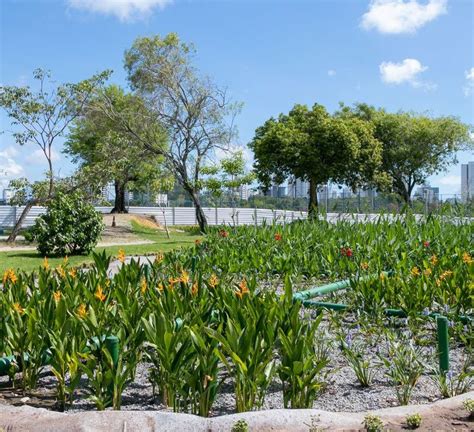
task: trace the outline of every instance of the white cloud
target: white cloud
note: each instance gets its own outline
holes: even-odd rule
[[[467,82],[463,89],[464,95],[467,97],[474,93],[474,68],[473,66],[470,70],[466,71],[465,72],[465,77],[467,81]]]
[[[331,69],[327,71],[328,76],[331,77],[332,77],[336,75],[336,71],[332,69]]]
[[[4,150],[0,151],[0,184],[3,188],[7,187],[10,180],[24,175],[24,170],[22,166],[16,162],[13,158],[17,153],[17,151],[14,147],[10,146]]]
[[[148,15],[157,7],[162,9],[174,0],[69,0],[68,4],[74,8],[80,9],[95,13],[100,13],[108,15],[114,15],[120,19],[120,21],[129,21],[138,18],[142,18]]]
[[[416,59],[404,59],[401,63],[387,62],[382,62],[379,66],[382,81],[388,84],[392,84],[397,85],[407,83],[416,88],[423,88],[426,90],[432,90],[436,89],[436,85],[432,83],[426,82],[419,79],[418,75],[428,69],[428,67],[422,65],[421,62]]]
[[[47,161],[44,154],[42,150],[38,148],[38,149],[29,154],[26,158],[26,162],[36,165],[45,164],[47,163]],[[60,160],[60,156],[56,151],[52,150],[51,155],[52,162]]]
[[[414,33],[426,24],[447,12],[447,0],[430,0],[426,3],[421,3],[416,0],[372,0],[370,4],[367,12],[363,15],[361,25],[366,30],[375,29],[382,33],[389,34]]]
[[[439,179],[438,182],[440,185],[447,186],[454,186],[452,187],[460,186],[461,182],[461,177],[457,175],[448,175]]]

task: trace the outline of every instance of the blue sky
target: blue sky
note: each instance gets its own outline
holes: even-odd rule
[[[321,103],[333,112],[341,100],[348,105],[358,101],[384,107],[391,111],[403,110],[426,111],[433,115],[453,115],[470,124],[474,124],[474,1],[468,0],[214,0],[1,0],[0,84],[27,85],[32,83],[32,71],[39,66],[50,69],[57,81],[75,82],[107,68],[115,70],[110,81],[126,86],[125,75],[122,65],[124,52],[138,36],[177,32],[184,41],[193,42],[197,50],[196,66],[228,89],[233,98],[245,104],[237,121],[240,145],[247,144],[258,126],[269,117],[288,110],[296,103]],[[7,132],[0,135],[0,188],[12,177],[25,175],[33,179],[40,178],[46,167],[34,146],[19,148],[7,131],[12,128],[2,112],[0,129]],[[460,165],[429,180],[446,194],[460,193]],[[57,146],[56,171],[66,176],[73,168]],[[460,162],[474,159],[473,153],[459,153]]]

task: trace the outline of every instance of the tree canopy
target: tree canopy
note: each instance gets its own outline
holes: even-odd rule
[[[448,166],[457,162],[456,152],[473,146],[469,126],[450,116],[432,117],[427,115],[408,112],[389,113],[383,109],[378,109],[365,104],[358,104],[353,107],[342,106],[338,116],[345,118],[355,118],[369,121],[373,126],[373,133],[375,138],[382,143],[382,170],[388,175],[390,180],[384,188],[401,196],[405,202],[409,203],[415,186],[423,184],[429,176],[445,171]]]
[[[307,180],[310,184],[309,211],[312,212],[317,206],[317,187],[330,181],[346,184],[353,188],[369,184],[383,182],[384,176],[379,170],[382,158],[382,144],[373,136],[373,127],[371,123],[355,117],[331,116],[322,105],[316,104],[310,109],[304,105],[295,105],[288,114],[280,114],[278,119],[271,118],[256,130],[255,137],[249,145],[255,154],[255,168],[259,181],[267,188],[272,182],[281,183],[290,176]]]
[[[104,186],[108,182],[113,181],[115,189],[115,204],[112,212],[122,213],[126,212],[125,203],[125,193],[126,189],[135,191],[148,190],[162,174],[161,163],[163,158],[143,145],[137,137],[125,130],[115,116],[110,116],[101,111],[93,109],[99,98],[106,98],[111,103],[114,109],[120,116],[127,119],[128,124],[134,125],[139,134],[150,136],[154,135],[156,139],[154,145],[165,147],[167,143],[166,131],[157,124],[141,125],[145,127],[154,127],[153,131],[140,129],[138,113],[145,110],[142,99],[131,94],[127,94],[119,86],[111,85],[102,91],[90,101],[91,109],[86,109],[83,115],[76,119],[66,142],[66,152],[72,156],[74,162],[80,163],[82,168],[86,168],[91,183],[96,187]]]

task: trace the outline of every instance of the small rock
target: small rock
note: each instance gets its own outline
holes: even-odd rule
[[[24,397],[19,400],[23,403],[24,403],[28,402],[30,399],[29,397]]]

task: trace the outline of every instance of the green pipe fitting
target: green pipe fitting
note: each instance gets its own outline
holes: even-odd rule
[[[10,367],[12,363],[16,363],[16,356],[12,355],[0,358],[0,376],[7,375],[9,371]]]
[[[112,358],[114,367],[116,368],[118,364],[119,354],[119,341],[118,337],[114,336],[107,336],[105,339],[105,346]]]
[[[344,304],[339,304],[324,302],[320,302],[313,300],[303,300],[302,304],[306,307],[319,308],[324,308],[332,310],[340,311],[344,310],[348,308],[348,306]]]
[[[438,347],[439,363],[440,373],[446,373],[449,369],[449,334],[448,329],[449,325],[448,320],[446,317],[440,315],[436,317],[437,329]]]

